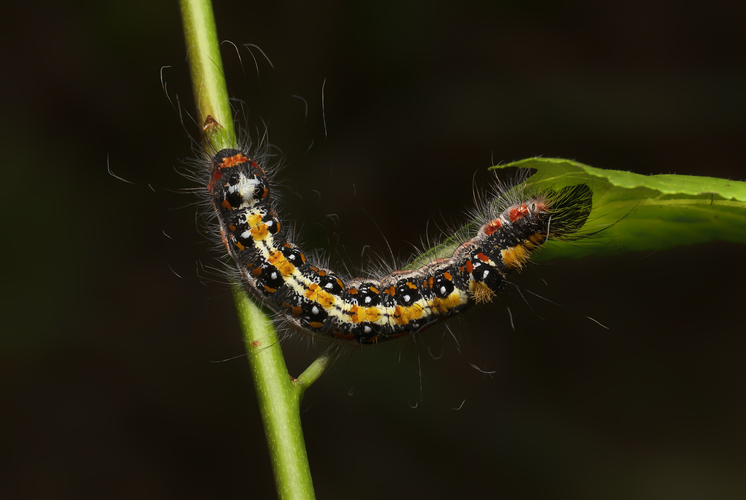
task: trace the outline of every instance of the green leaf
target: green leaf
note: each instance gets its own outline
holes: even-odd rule
[[[651,251],[719,240],[741,243],[746,243],[746,182],[708,177],[673,175],[659,175],[647,176],[629,172],[599,169],[569,160],[545,158],[532,158],[492,168],[536,169],[535,173],[526,182],[538,188],[556,188],[585,183],[593,190],[593,211],[582,231],[590,236],[582,240],[571,242],[550,242],[538,256],[540,260],[559,257],[577,258],[589,255],[605,256],[632,251]]]

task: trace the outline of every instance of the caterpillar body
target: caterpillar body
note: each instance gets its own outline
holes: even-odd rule
[[[237,267],[246,290],[257,300],[274,311],[295,329],[318,338],[334,339],[360,345],[370,345],[421,332],[438,322],[460,313],[477,303],[489,302],[503,286],[508,273],[523,266],[529,259],[531,253],[551,238],[574,239],[590,214],[592,193],[589,187],[583,184],[525,195],[520,199],[512,199],[504,193],[484,211],[481,227],[462,242],[449,257],[436,259],[416,269],[392,272],[378,279],[342,279],[339,274],[308,261],[304,253],[288,239],[288,234],[278,218],[272,199],[270,180],[265,171],[249,154],[236,149],[223,149],[212,158],[208,190],[219,224],[222,241]]]

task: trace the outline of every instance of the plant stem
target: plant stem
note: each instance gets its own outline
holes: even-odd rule
[[[179,0],[195,101],[200,121],[203,125],[203,141],[216,151],[236,146],[236,140],[231,111],[218,43],[216,26],[210,0]],[[212,117],[218,125],[214,126],[207,117]]]
[[[329,365],[338,351],[328,351],[304,373],[303,384],[290,377],[281,351],[278,337],[267,315],[249,298],[241,285],[235,285],[233,292],[253,378],[272,463],[278,495],[281,499],[311,499],[315,498],[300,420],[300,401],[305,390]],[[237,145],[229,100],[223,72],[215,23],[210,0],[180,0],[180,5],[196,105],[202,129],[205,151],[217,151]]]
[[[280,499],[308,499],[315,498],[300,419],[300,402],[305,388],[298,384],[289,376],[280,347],[279,341],[270,320],[264,315],[255,313],[257,308],[241,287],[235,286],[234,296],[249,358],[250,366],[266,436],[278,494]],[[265,336],[258,332],[271,333]]]

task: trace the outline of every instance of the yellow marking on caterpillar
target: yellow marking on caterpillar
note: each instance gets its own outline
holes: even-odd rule
[[[335,304],[336,296],[330,293],[323,290],[319,285],[315,283],[311,283],[305,291],[304,294],[306,298],[314,302],[316,302],[326,309],[330,308]]]
[[[363,308],[363,321],[371,322],[374,323],[378,321],[382,317],[382,313],[380,309],[376,307]]]
[[[263,224],[262,215],[260,214],[252,214],[247,217],[247,222],[250,228],[253,228]]]
[[[270,255],[269,260],[270,264],[274,265],[280,272],[282,276],[286,278],[291,275],[295,272],[295,266],[285,258],[281,251],[277,250]]]
[[[545,236],[540,233],[535,233],[533,234],[527,238],[537,246],[543,244],[545,240]]]
[[[260,241],[266,239],[269,233],[266,224],[263,224],[257,227],[253,227],[251,230],[251,233],[254,240]]]
[[[433,311],[437,311],[440,315],[444,315],[459,305],[464,303],[459,293],[451,293],[448,297],[443,299],[436,297],[428,304]]]
[[[416,303],[411,306],[405,306],[397,305],[392,308],[387,308],[385,314],[387,320],[385,323],[394,326],[404,326],[415,320],[419,319],[426,315],[426,311],[424,307],[418,303]]]
[[[529,260],[530,252],[527,248],[520,244],[501,251],[501,255],[506,266],[513,268],[520,268]]]
[[[373,307],[361,307],[356,305],[352,305],[350,309],[350,319],[353,323],[370,322],[375,322],[379,320],[382,315],[380,309]]]

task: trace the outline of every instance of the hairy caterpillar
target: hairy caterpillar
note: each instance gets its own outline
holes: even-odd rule
[[[347,341],[355,344],[370,345],[421,332],[435,323],[462,312],[475,303],[489,302],[502,287],[506,276],[511,270],[520,268],[529,260],[531,252],[551,238],[573,238],[588,218],[592,205],[590,188],[582,184],[555,191],[542,191],[510,202],[503,196],[491,204],[478,231],[459,245],[450,257],[436,259],[417,269],[393,272],[379,279],[354,279],[345,281],[336,273],[307,261],[303,252],[289,240],[273,206],[270,181],[263,168],[248,154],[236,149],[223,149],[212,158],[208,191],[219,222],[222,241],[235,263],[245,287],[254,298],[274,310],[295,329],[317,337]]]

